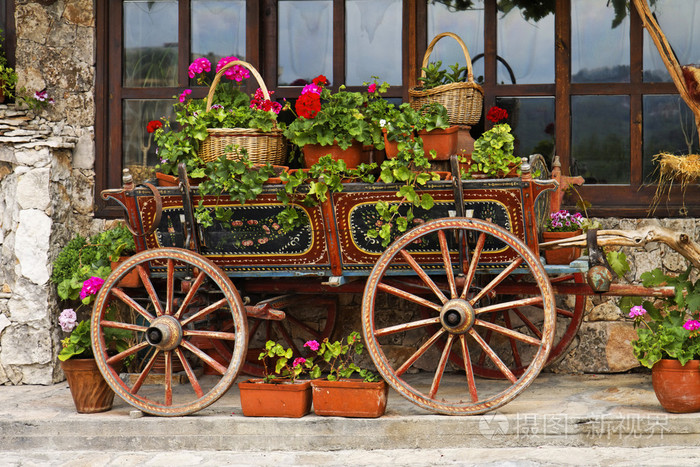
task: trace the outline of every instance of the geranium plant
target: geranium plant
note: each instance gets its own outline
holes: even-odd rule
[[[514,137],[511,133],[511,126],[507,123],[498,123],[508,118],[507,111],[498,107],[491,107],[485,117],[495,125],[484,133],[474,142],[474,149],[471,155],[471,163],[468,174],[472,175],[476,173],[483,174],[493,178],[502,177],[508,174],[513,167],[518,167],[521,159],[514,155]]]
[[[263,361],[264,373],[263,381],[266,383],[274,382],[273,379],[281,377],[294,383],[307,370],[306,359],[302,357],[298,357],[292,360],[294,351],[290,348],[285,348],[280,344],[274,341],[268,340],[263,351],[259,355],[257,359]],[[269,367],[274,362],[274,369],[272,373]]]
[[[545,227],[546,231],[555,232],[573,232],[578,230],[584,228],[585,220],[581,213],[576,213],[572,214],[566,210],[560,210],[549,214],[549,218],[545,223]]]
[[[366,382],[373,382],[379,379],[373,372],[361,368],[354,362],[354,358],[362,354],[364,350],[364,346],[361,341],[361,338],[358,332],[353,332],[344,340],[331,342],[327,337],[320,343],[314,340],[305,342],[304,346],[317,353],[313,360],[306,359],[304,363],[310,370],[310,376],[313,378],[320,378],[322,374],[322,370],[321,365],[325,363],[326,370],[328,371],[327,379],[330,381],[335,381],[340,379],[349,378],[356,373]]]
[[[632,342],[634,354],[643,366],[650,368],[661,359],[677,359],[683,366],[690,360],[700,358],[700,282],[689,279],[692,270],[690,266],[683,274],[674,277],[665,274],[658,268],[642,274],[641,279],[645,287],[666,285],[673,286],[676,292],[673,297],[655,302],[643,300],[639,297],[626,297],[621,300],[620,307],[630,318],[634,319],[637,330],[638,339]]]

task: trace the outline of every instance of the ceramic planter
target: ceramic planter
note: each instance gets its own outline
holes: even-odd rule
[[[114,392],[108,385],[100,372],[95,360],[92,358],[72,358],[65,361],[60,361],[60,365],[66,377],[75,406],[78,413],[95,413],[107,411],[112,408],[114,397]]]
[[[581,256],[581,248],[575,247],[568,248],[562,248],[550,250],[543,250],[545,258],[547,264],[551,264],[568,265],[574,260]],[[574,237],[581,234],[583,230],[579,230],[571,232],[548,232],[546,231],[542,233],[544,242]]]
[[[387,134],[387,130],[383,128],[382,130],[384,138],[386,159],[391,159],[395,158],[398,154],[398,142],[389,140]]]
[[[348,168],[355,168],[362,163],[368,162],[365,158],[365,152],[363,152],[363,145],[355,140],[350,147],[344,150],[337,145],[325,146],[318,144],[303,145],[302,150],[304,157],[305,168],[309,168],[319,161],[321,157],[330,154],[333,160],[344,160]]]
[[[672,413],[687,413],[700,411],[700,360],[690,360],[683,367],[678,360],[668,359],[662,359],[652,367],[652,384],[657,398],[664,409]]]
[[[310,381],[306,381],[270,383],[264,383],[262,379],[254,379],[238,383],[243,414],[247,416],[298,418],[302,417],[310,412],[312,398]]]
[[[133,269],[125,275],[118,283],[117,286],[123,288],[137,288],[142,286],[142,282],[137,269]],[[121,256],[118,261],[114,262],[110,262],[112,271],[114,271],[122,262],[126,261],[130,257],[126,256]]]
[[[312,381],[314,411],[317,415],[326,416],[335,416],[359,418],[377,418],[384,414],[387,401],[388,387],[384,381],[367,383],[360,380],[347,380],[331,381],[318,379]]]
[[[424,151],[428,160],[448,160],[450,156],[458,152],[458,133],[459,127],[455,125],[445,129],[437,129],[429,132],[422,130],[417,132],[418,136],[423,140]],[[436,150],[436,157],[434,159],[429,155],[431,150]]]

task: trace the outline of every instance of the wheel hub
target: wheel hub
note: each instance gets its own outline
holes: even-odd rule
[[[475,316],[473,308],[466,300],[458,299],[452,299],[443,305],[440,315],[441,324],[447,331],[453,334],[465,334],[473,325],[475,320]]]
[[[170,351],[178,347],[182,341],[183,333],[181,325],[177,319],[168,315],[160,316],[153,320],[150,327],[146,331],[146,339],[150,345],[164,351]]]

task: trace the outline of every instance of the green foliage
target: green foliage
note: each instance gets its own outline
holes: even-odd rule
[[[520,162],[519,158],[513,154],[514,148],[514,137],[511,133],[511,127],[506,123],[501,123],[494,126],[485,132],[475,141],[474,148],[471,156],[472,162],[469,168],[469,174],[482,173],[494,178],[506,175],[511,169],[513,165],[517,166]]]
[[[0,49],[0,88],[6,99],[12,98],[15,87],[18,77],[16,71],[8,65],[8,61],[4,49]],[[2,29],[0,29],[0,42],[4,42],[4,33]]]
[[[631,311],[639,313],[639,306],[643,307],[643,313],[635,318],[635,325],[637,329],[638,339],[632,342],[634,354],[643,366],[650,368],[661,359],[677,359],[683,364],[692,359],[700,358],[700,334],[697,328],[700,326],[698,322],[700,310],[700,281],[693,282],[689,278],[692,268],[691,266],[680,276],[668,276],[658,268],[641,275],[643,285],[647,287],[668,285],[674,287],[675,293],[673,297],[655,302],[645,301],[640,297],[624,297],[620,302],[620,308],[626,315]]]
[[[463,81],[465,77],[466,67],[460,67],[459,62],[449,66],[450,70],[449,72],[442,68],[442,64],[441,60],[436,62],[430,62],[427,66],[422,68],[424,76],[419,77],[418,79],[423,89],[430,89],[442,85]]]
[[[612,269],[617,275],[619,277],[623,277],[630,269],[629,263],[628,263],[626,255],[622,252],[615,251],[611,251],[606,253],[607,260]]]
[[[62,347],[58,355],[59,360],[64,361],[74,357],[87,358],[94,357],[91,341],[90,328],[90,324],[88,320],[83,320],[75,327],[69,336],[62,340]],[[128,348],[128,341],[131,336],[131,331],[105,327],[104,330],[105,343],[108,348],[118,352],[122,352]],[[114,310],[112,307],[107,314],[107,320],[114,320]]]
[[[361,341],[361,338],[358,332],[352,332],[345,340],[330,342],[327,337],[321,342],[316,354],[325,364],[329,373],[327,377],[328,381],[335,381],[342,378],[350,378],[355,372],[366,382],[371,382],[378,381],[379,377],[367,369],[362,369],[354,363],[354,357],[362,354],[364,350],[364,346]],[[310,378],[320,378],[322,373],[321,367],[315,360],[310,372]]]
[[[293,356],[293,352],[291,348],[286,349],[281,345],[272,341],[267,341],[264,349],[257,358],[263,362],[264,370],[264,382],[269,383],[279,376],[290,379],[293,382],[304,373],[306,367],[304,366],[305,360],[295,366],[290,365],[289,362]],[[274,373],[271,373],[268,367],[274,361]]]

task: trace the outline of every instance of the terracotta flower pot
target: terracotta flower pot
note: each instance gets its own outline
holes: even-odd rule
[[[690,360],[683,367],[678,360],[668,359],[662,359],[652,367],[652,384],[657,398],[664,409],[672,413],[687,413],[700,411],[700,360]]]
[[[386,158],[388,159],[392,159],[396,157],[398,153],[398,142],[389,140],[387,134],[387,130],[383,128],[382,130],[384,138]]]
[[[60,365],[66,377],[76,409],[78,413],[95,413],[107,411],[112,408],[114,397],[114,392],[108,385],[100,372],[95,360],[92,358],[72,358],[65,361],[60,361]]]
[[[422,130],[417,132],[418,136],[422,138],[425,153],[428,160],[443,160],[449,160],[450,155],[457,153],[458,147],[458,133],[459,127],[455,125],[445,129],[437,129],[429,132]],[[436,150],[436,157],[433,159],[430,155],[431,150]]]
[[[551,264],[568,265],[574,260],[581,256],[581,248],[575,247],[568,248],[562,248],[550,250],[544,250],[544,254],[547,264]],[[550,232],[546,231],[542,233],[544,242],[574,237],[581,234],[583,230],[579,230],[571,232]]]
[[[325,146],[318,144],[303,145],[302,150],[304,157],[305,168],[309,168],[319,161],[321,157],[330,154],[333,160],[344,160],[348,168],[355,168],[362,163],[368,162],[365,158],[365,152],[363,152],[363,147],[361,143],[354,141],[351,146],[344,150],[337,145]]]
[[[137,270],[138,269],[133,269],[124,276],[118,283],[118,287],[127,288],[137,288],[142,286],[142,282]],[[121,256],[118,261],[114,262],[110,262],[112,271],[114,271],[122,262],[126,261],[130,257],[126,256]]]
[[[377,418],[384,414],[386,408],[388,389],[385,381],[367,383],[360,380],[347,380],[331,381],[318,379],[312,381],[314,411],[317,415],[328,416],[336,416],[360,418]]]
[[[262,379],[254,379],[238,383],[243,414],[247,416],[270,417],[301,418],[310,412],[312,398],[310,381],[300,381],[294,382],[264,383]]]

